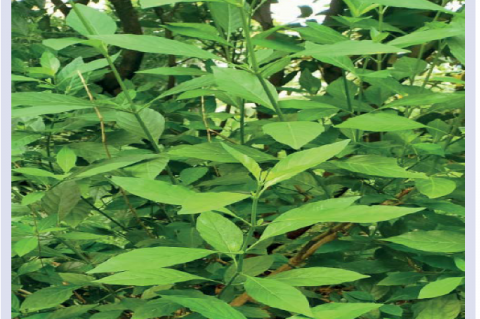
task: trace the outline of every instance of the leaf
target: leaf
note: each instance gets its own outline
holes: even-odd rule
[[[24,175],[28,175],[42,177],[48,177],[57,179],[61,179],[58,176],[48,171],[40,169],[28,167],[22,167],[20,168],[12,169],[13,172],[16,172]]]
[[[131,271],[157,270],[163,267],[167,267],[188,262],[205,257],[216,252],[209,250],[193,248],[169,247],[155,247],[153,248],[142,248],[133,250],[113,257],[98,266],[92,270],[88,271],[89,274],[95,273]]]
[[[465,35],[460,35],[452,37],[451,37],[447,39],[447,43],[449,47],[451,52],[455,58],[463,64],[465,65],[466,62],[465,57]]]
[[[219,89],[225,91],[233,96],[237,96],[251,102],[254,102],[274,110],[274,106],[263,88],[259,79],[254,75],[246,71],[227,68],[214,67],[213,71],[215,82]],[[278,95],[274,86],[268,81],[266,81],[268,89],[273,97],[278,101]]]
[[[69,148],[65,146],[58,152],[56,157],[57,163],[64,172],[64,173],[68,173],[70,170],[76,166],[76,163],[77,157],[74,151]]]
[[[369,277],[352,271],[334,268],[318,267],[308,267],[310,268],[294,269],[279,273],[269,277],[271,278],[289,285],[296,286],[316,286],[337,285],[346,282],[350,282]]]
[[[53,49],[57,51],[59,51],[69,46],[82,43],[86,41],[86,40],[78,38],[72,37],[68,37],[66,38],[62,38],[46,39],[42,41],[42,44]]]
[[[24,238],[20,240],[13,245],[13,249],[16,253],[17,255],[21,257],[29,253],[34,250],[38,247],[38,238],[34,237],[30,237],[28,238]]]
[[[161,317],[170,315],[181,307],[180,305],[174,303],[169,300],[165,299],[155,299],[147,302],[134,310],[134,313],[132,319],[147,319]],[[118,315],[117,317],[111,319],[118,319]]]
[[[169,160],[168,156],[164,155],[165,154],[161,154],[151,160],[147,160],[137,164],[123,168],[124,171],[128,172],[131,176],[141,178],[149,179],[153,180],[164,170]]]
[[[307,299],[300,291],[285,283],[271,279],[248,277],[245,283],[245,289],[249,296],[250,296],[257,301],[271,307],[302,314],[309,316],[313,316]]]
[[[461,310],[461,305],[459,301],[455,295],[450,295],[437,298],[431,300],[417,303],[413,307],[414,311],[416,315],[415,319],[455,319],[459,314]]]
[[[355,319],[370,311],[380,308],[383,304],[363,303],[328,303],[313,308],[312,311],[314,313],[314,317],[319,319],[323,318],[334,319]]]
[[[203,144],[188,145],[176,147],[169,150],[168,154],[177,158],[192,158],[223,163],[238,163],[240,162],[222,147],[221,143],[201,143]],[[268,161],[277,160],[269,154],[266,154],[257,149],[242,145],[230,145],[230,147],[260,163]]]
[[[212,16],[214,21],[224,30],[227,35],[229,35],[237,30],[242,27],[242,21],[241,15],[238,9],[234,6],[227,3],[221,2],[212,2],[208,3],[208,7]]]
[[[313,22],[306,22],[308,27],[294,28],[293,30],[298,32],[305,40],[315,42],[321,44],[331,44],[339,42],[347,41],[348,39],[340,33],[329,27]]]
[[[413,284],[425,277],[425,274],[414,272],[395,272],[393,273],[389,273],[387,277],[378,282],[377,285],[382,286],[401,286]]]
[[[175,295],[162,295],[162,299],[179,304],[190,309],[191,310],[200,314],[206,318],[213,319],[247,319],[244,315],[234,308],[225,302],[221,300],[211,296],[204,296],[201,298],[193,298],[189,296]]]
[[[335,201],[331,199],[315,203],[309,204],[287,212],[283,214],[273,221],[265,230],[260,240],[303,227],[322,222],[340,222],[363,223],[372,223],[389,220],[397,218],[424,210],[424,208],[413,208],[389,206],[382,205],[368,206],[361,205],[353,206],[347,205],[350,201]],[[336,202],[345,206],[342,207],[331,207],[330,205]],[[352,202],[357,199],[354,197],[349,199]]]
[[[344,128],[357,129],[367,131],[381,132],[398,131],[422,128],[426,126],[422,124],[401,116],[400,116],[389,113],[379,112],[373,113],[368,113],[353,117],[348,119],[344,122],[335,126],[338,128]]]
[[[216,193],[212,192],[196,193],[183,186],[175,185],[160,181],[139,178],[119,177],[115,176],[111,178],[113,182],[132,194],[157,202],[174,205],[183,205],[182,209],[177,214],[193,214],[222,208],[226,206],[250,197],[251,196],[239,193],[221,192]]]
[[[442,103],[455,103],[453,104],[461,103],[465,101],[465,93],[438,93],[436,92],[434,93],[414,94],[397,100],[386,105],[386,107],[401,106],[415,106],[430,105]]]
[[[279,161],[270,171],[266,180],[265,187],[269,187],[288,179],[306,170],[311,169],[341,152],[351,140],[343,140],[343,141],[314,148],[294,153]]]
[[[54,307],[59,305],[69,299],[73,293],[72,291],[78,287],[72,286],[60,286],[58,287],[49,287],[41,289],[36,291],[32,294],[27,296],[25,300],[22,304],[20,310],[23,312],[33,312]]]
[[[191,184],[197,181],[207,174],[208,172],[208,168],[206,167],[191,167],[193,168],[188,168],[183,170],[180,174],[180,178],[182,182],[183,185],[186,186]]]
[[[419,44],[422,44],[442,39],[463,35],[466,32],[460,28],[450,26],[448,27],[428,30],[418,31],[399,37],[389,42],[388,44],[394,46],[403,48]]]
[[[223,143],[222,142],[222,147],[233,157],[237,160],[252,173],[253,176],[259,181],[261,177],[262,170],[258,164],[257,162],[250,157],[230,147]]]
[[[436,198],[444,196],[449,194],[453,192],[456,188],[456,183],[448,179],[440,178],[435,178],[429,177],[431,178],[416,180],[415,185],[419,192],[431,198]]]
[[[99,35],[106,35],[115,34],[117,27],[116,23],[110,16],[105,13],[88,6],[81,4],[75,4],[76,8],[85,19],[89,26],[93,31],[93,33],[90,33],[83,23],[81,18],[77,14],[76,10],[71,10],[66,19],[66,24],[76,31],[84,36],[88,36],[92,34]]]
[[[275,123],[270,123],[263,126],[263,131],[267,134],[271,136],[278,142],[288,145],[297,150],[317,137],[324,131],[324,128],[321,124],[312,122],[279,122]]]
[[[98,306],[98,305],[94,304],[92,305],[77,305],[59,309],[49,314],[46,318],[47,319],[65,319],[78,318],[83,314],[87,313],[90,310]]]
[[[243,242],[243,233],[233,222],[219,214],[211,212],[203,212],[198,218],[196,227],[202,238],[210,245],[217,250],[226,253],[235,253],[241,250]]]
[[[107,44],[112,45],[126,49],[136,51],[148,53],[155,53],[169,55],[184,56],[208,59],[218,60],[219,58],[213,54],[196,47],[192,45],[173,40],[155,36],[145,35],[121,34],[116,34],[114,35],[108,35],[90,36],[90,38],[102,41]]]
[[[11,103],[12,103],[12,118],[31,116],[32,117],[48,114],[53,114],[62,113],[74,110],[85,109],[93,109],[93,105],[90,101],[84,100],[69,96],[60,94],[35,92],[23,92],[19,93],[12,93]],[[29,107],[19,108],[20,105],[25,106],[31,106]]]
[[[160,6],[178,3],[187,2],[185,3],[192,2],[198,2],[198,0],[140,0],[140,4],[143,9]],[[201,1],[208,2],[222,2],[222,0],[203,0]]]
[[[165,27],[170,30],[174,33],[174,35],[178,34],[189,37],[208,40],[217,42],[227,46],[231,46],[231,44],[227,41],[218,35],[218,31],[215,27],[208,24],[198,23],[184,23],[174,22],[176,23],[169,22]]]
[[[164,268],[159,268],[161,269],[126,271],[94,281],[100,283],[116,285],[150,286],[157,285],[167,285],[194,280],[208,280],[198,276],[172,269]]]
[[[382,240],[403,245],[418,250],[430,252],[449,253],[461,252],[465,251],[465,235],[456,232],[440,230],[433,230],[431,231],[419,231],[406,233],[401,235],[384,239]]]
[[[396,158],[385,157],[376,155],[358,155],[350,157],[346,160],[332,162],[336,167],[358,173],[369,175],[394,178],[426,178],[426,175],[423,173],[411,172],[399,166],[398,166]]]
[[[45,211],[50,215],[58,214],[58,221],[65,220],[72,210],[81,199],[81,194],[79,186],[73,181],[65,181],[51,189],[47,191],[45,195],[42,199],[42,205]]]
[[[146,128],[149,131],[155,142],[157,142],[164,130],[165,126],[165,120],[163,116],[159,113],[151,109],[147,108],[142,110],[138,113]],[[131,113],[123,112],[117,112],[117,123],[119,127],[124,129],[129,132],[146,139],[149,139],[147,134],[142,127],[135,115]]]
[[[421,290],[418,298],[421,299],[429,298],[433,298],[449,294],[459,286],[463,281],[465,277],[449,277],[451,278],[446,278],[438,280],[434,282],[430,282],[425,286]]]
[[[325,57],[329,58],[341,56],[362,55],[369,55],[387,53],[406,53],[410,51],[391,45],[379,44],[369,40],[358,41],[348,40],[346,41],[339,42],[332,44],[320,45],[309,42],[306,41],[305,50],[297,53],[293,56],[301,57],[299,56],[311,56],[315,58],[320,57]]]
[[[142,74],[167,75],[177,75],[182,76],[187,75],[196,76],[200,76],[208,74],[208,73],[197,68],[179,67],[161,67],[157,68],[151,69],[146,70],[138,71],[135,73]]]
[[[159,158],[159,155],[153,154],[141,154],[135,155],[107,159],[91,165],[86,169],[74,177],[81,178],[89,177],[109,172],[144,160],[150,160],[154,159]]]
[[[443,7],[431,2],[427,0],[404,0],[400,1],[392,0],[363,0],[364,2],[368,2],[370,3],[383,5],[391,7],[407,8],[412,9],[420,9],[437,11],[441,11],[449,13],[453,13],[451,11]]]

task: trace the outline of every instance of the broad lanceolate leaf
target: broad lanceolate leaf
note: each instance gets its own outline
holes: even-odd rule
[[[436,198],[444,196],[449,194],[453,192],[456,188],[456,183],[448,179],[442,178],[436,178],[432,177],[434,178],[422,179],[415,181],[415,185],[419,192],[431,198]]]
[[[339,42],[332,44],[324,45],[320,45],[309,42],[306,43],[305,50],[295,54],[295,56],[311,56],[315,58],[318,57],[332,57],[356,55],[369,55],[385,53],[404,53],[409,51],[395,46],[382,44],[367,40],[361,41],[356,41],[346,40],[348,41]]]
[[[465,277],[451,277],[447,278],[436,280],[438,281],[428,283],[427,285],[422,288],[419,295],[419,299],[433,298],[449,294],[451,292],[457,288],[461,284]]]
[[[242,153],[223,143],[222,144],[223,148],[232,156],[236,159],[251,172],[254,177],[258,180],[260,180],[262,171],[260,167],[257,162],[250,157]]]
[[[243,240],[243,233],[233,222],[219,214],[211,212],[203,212],[197,220],[197,229],[203,239],[214,248],[219,251],[227,253],[232,253],[239,252],[242,246]]]
[[[389,42],[389,46],[390,45],[403,48],[419,44],[428,43],[428,42],[443,39],[461,35],[465,33],[465,29],[449,26],[448,27],[436,29],[421,31],[417,31],[397,38]]]
[[[199,76],[208,74],[208,73],[197,68],[179,67],[161,67],[157,68],[138,71],[135,73],[144,74],[165,75],[186,75]]]
[[[364,0],[364,2],[368,2],[373,4],[377,4],[392,7],[406,8],[413,9],[428,10],[448,12],[451,13],[451,11],[443,7],[431,2],[427,0],[404,0],[400,1],[392,0]]]
[[[347,140],[306,150],[294,153],[279,161],[270,171],[266,180],[266,188],[288,179],[306,170],[311,169],[341,152],[347,145],[351,141]]]
[[[399,116],[394,114],[382,112],[376,112],[374,113],[368,113],[347,119],[346,121],[336,126],[336,127],[341,128],[359,129],[359,130],[380,132],[397,131],[415,129],[426,127],[422,123],[416,122],[405,117]]]
[[[267,124],[263,126],[263,131],[267,134],[271,136],[277,141],[283,144],[288,145],[297,150],[317,137],[324,131],[324,127],[321,124],[313,122],[279,122]]]
[[[240,97],[248,101],[258,103],[273,110],[274,108],[267,94],[263,88],[259,79],[253,74],[246,71],[227,68],[223,68],[215,67],[213,70],[216,84],[218,88],[232,95]],[[278,101],[278,95],[273,85],[268,81],[266,81],[268,89],[273,97]]]
[[[135,155],[120,157],[113,158],[104,160],[98,163],[90,165],[88,168],[77,175],[74,176],[78,178],[83,178],[92,176],[112,171],[144,160],[150,160],[160,158],[160,156],[156,154],[138,154],[140,155]]]
[[[450,295],[441,297],[417,303],[412,307],[416,315],[415,319],[457,319],[461,309],[461,304],[454,293]]]
[[[33,312],[54,307],[58,306],[62,303],[69,299],[73,292],[77,287],[71,286],[60,286],[58,287],[49,287],[41,289],[28,296],[22,304],[20,310],[24,312]]]
[[[91,7],[80,4],[75,4],[76,8],[86,20],[93,33],[89,32],[87,27],[83,23],[81,19],[77,14],[76,10],[71,10],[69,14],[66,19],[67,25],[69,26],[79,33],[85,36],[88,36],[93,34],[98,35],[106,35],[115,34],[117,29],[117,25],[115,21],[107,14]]]
[[[365,303],[328,303],[313,308],[312,311],[314,314],[314,318],[319,319],[325,318],[332,319],[355,319],[372,310],[380,308],[383,304]]]
[[[80,188],[75,182],[71,181],[67,181],[61,183],[47,191],[45,195],[42,199],[42,205],[44,210],[50,215],[57,214],[60,221],[64,220],[80,200],[81,198]]]
[[[395,178],[426,178],[426,175],[422,173],[411,172],[397,165],[397,160],[394,158],[384,157],[376,155],[358,155],[349,158],[344,161],[337,161],[333,163],[336,167],[363,174],[377,176]]]
[[[202,144],[179,146],[173,148],[167,153],[173,157],[182,158],[192,158],[223,163],[239,163],[239,161],[223,148],[221,143],[202,143]],[[230,147],[260,163],[270,161],[276,160],[276,158],[257,149],[242,145],[229,145]]]
[[[68,173],[76,164],[77,157],[74,151],[67,147],[63,147],[58,153],[56,159],[58,164],[65,173]]]
[[[461,103],[465,101],[465,94],[461,92],[453,93],[445,93],[431,92],[433,93],[414,94],[407,96],[392,102],[386,105],[385,107],[402,106],[414,106],[431,105],[441,103],[450,103],[457,104]]]
[[[184,272],[173,269],[163,268],[158,269],[127,271],[118,273],[95,281],[100,283],[116,285],[150,286],[157,285],[167,285],[193,280],[207,280],[207,279]]]
[[[148,8],[166,5],[179,3],[186,2],[197,2],[197,0],[140,0],[140,3],[141,7],[145,9]],[[202,0],[202,2],[222,2],[222,0]]]
[[[116,34],[114,35],[108,35],[90,36],[90,38],[100,40],[107,44],[112,45],[131,50],[148,53],[154,53],[172,55],[185,56],[206,59],[220,59],[212,53],[203,50],[192,45],[173,40],[160,37],[145,35],[121,34]]]
[[[234,308],[225,302],[219,299],[212,296],[203,296],[198,298],[185,295],[162,295],[162,299],[165,299],[188,308],[192,311],[201,314],[203,317],[213,319],[247,319],[244,315]]]
[[[434,230],[432,231],[419,231],[406,233],[401,235],[384,239],[383,240],[406,246],[418,250],[430,252],[448,253],[463,252],[465,249],[465,235],[456,232],[440,230]]]
[[[336,285],[341,283],[354,281],[370,277],[352,271],[334,268],[318,267],[311,267],[309,268],[295,269],[279,273],[269,278],[294,286],[315,286]]]
[[[285,283],[271,279],[251,277],[247,277],[245,284],[245,287],[247,294],[257,301],[271,307],[302,314],[309,316],[313,316],[307,299],[299,290]]]
[[[164,130],[165,126],[165,119],[161,114],[154,110],[148,108],[141,110],[138,114],[148,131],[149,131],[155,142],[157,142]],[[138,136],[148,139],[148,135],[142,127],[135,115],[131,113],[123,112],[117,112],[117,122],[118,126]]]
[[[85,109],[93,109],[94,105],[89,101],[61,94],[34,92],[23,92],[19,93],[12,93],[12,118],[21,117],[32,117],[47,114],[53,114],[62,113],[74,110]],[[19,107],[17,106],[30,106],[28,107]]]
[[[227,3],[223,2],[213,2],[208,4],[209,9],[214,21],[222,28],[227,35],[229,35],[237,30],[242,27],[242,20],[240,12],[237,7]]]
[[[222,192],[215,193],[211,192],[197,193],[185,187],[177,185],[173,185],[165,182],[140,178],[116,177],[112,177],[113,182],[132,194],[157,202],[175,205],[183,205],[178,214],[193,214],[222,208],[226,206],[250,197],[250,195],[242,194],[238,193]]]
[[[129,252],[118,255],[101,264],[94,269],[87,273],[119,272],[122,271],[153,270],[188,262],[205,257],[215,252],[214,251],[202,249],[174,247],[156,247],[152,248],[147,248],[135,249]]]

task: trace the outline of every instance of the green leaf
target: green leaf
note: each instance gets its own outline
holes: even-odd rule
[[[173,40],[160,37],[145,35],[121,34],[117,34],[113,35],[108,35],[90,36],[90,38],[102,41],[107,44],[112,45],[126,49],[136,51],[148,53],[155,53],[169,55],[185,56],[206,59],[211,59],[218,60],[220,58],[209,52],[203,50],[192,45]]]
[[[181,307],[180,305],[174,303],[169,300],[165,299],[155,299],[147,302],[134,310],[134,313],[132,319],[147,319],[161,317],[170,315]],[[118,319],[118,315],[117,317],[111,319]]]
[[[271,307],[302,314],[309,316],[313,316],[307,299],[299,290],[285,283],[271,279],[248,277],[245,283],[245,289],[249,296],[250,296],[257,301]]]
[[[461,258],[457,257],[455,257],[454,260],[455,264],[459,270],[465,271],[465,260]]]
[[[349,40],[345,41],[339,42],[333,44],[321,45],[316,44],[306,41],[305,50],[293,55],[298,57],[305,56],[311,56],[315,58],[327,57],[328,58],[343,56],[360,55],[369,55],[387,53],[406,53],[410,51],[391,45],[379,44],[369,40],[358,41]]]
[[[173,157],[182,158],[192,158],[223,163],[239,163],[239,161],[223,148],[221,143],[201,143],[203,144],[187,145],[174,147],[167,153]],[[277,160],[272,155],[266,154],[259,150],[254,148],[242,145],[230,145],[230,147],[260,163],[268,161]]]
[[[17,254],[17,255],[21,257],[29,253],[34,250],[38,247],[38,238],[34,237],[30,237],[28,238],[24,238],[20,240],[13,245],[13,249]]]
[[[20,168],[12,169],[13,172],[16,172],[24,175],[28,175],[42,177],[49,177],[57,179],[61,179],[60,177],[48,171],[36,168],[24,167]]]
[[[37,192],[30,193],[24,196],[21,203],[24,206],[26,206],[34,203],[40,200],[45,196],[45,192],[41,191]]]
[[[297,150],[317,137],[324,131],[324,127],[321,124],[313,122],[279,122],[275,123],[270,123],[263,126],[263,131],[267,134],[271,136],[278,142],[288,145]]]
[[[135,155],[113,158],[104,160],[90,166],[74,177],[81,178],[89,177],[104,173],[110,172],[117,169],[145,160],[150,160],[154,159],[159,158],[159,155],[153,154],[138,154],[140,155]]]
[[[53,114],[62,113],[74,110],[85,109],[93,109],[93,105],[90,101],[84,100],[70,96],[59,94],[35,92],[23,92],[19,93],[12,93],[12,118],[31,116],[32,117],[48,114]],[[30,106],[20,108],[17,106]]]
[[[203,212],[198,218],[196,227],[202,238],[210,245],[217,250],[226,253],[235,253],[240,251],[243,243],[243,233],[233,222],[219,214],[211,212]]]
[[[192,2],[198,2],[198,0],[140,0],[140,4],[143,9],[172,4],[180,3],[187,2],[185,3]],[[222,2],[222,0],[201,0],[204,2]]]
[[[42,205],[45,211],[50,215],[58,214],[58,220],[65,220],[72,210],[81,199],[81,194],[79,186],[75,182],[71,181],[67,181],[61,183],[47,191],[45,195],[42,199]]]
[[[155,179],[165,168],[169,160],[168,156],[162,154],[152,159],[144,161],[128,167],[124,167],[123,170],[129,173],[131,176],[140,178],[151,179]]]
[[[69,148],[65,146],[58,152],[56,157],[57,163],[64,172],[64,173],[68,173],[70,170],[76,166],[76,163],[77,157],[74,151]]]
[[[459,301],[455,295],[450,295],[437,298],[431,300],[417,303],[413,307],[414,311],[416,315],[415,319],[456,319],[459,314],[461,310],[461,305]]]
[[[267,227],[264,231],[260,239],[263,240],[276,236],[304,227],[317,223],[317,219],[315,218],[319,213],[324,212],[335,211],[342,210],[352,205],[360,197],[356,196],[354,197],[350,197],[329,199],[307,204],[284,213],[278,217],[271,223]]]
[[[197,181],[207,174],[208,172],[208,168],[206,167],[191,167],[193,168],[188,168],[183,170],[180,174],[180,178],[182,182],[182,185],[186,186],[191,184]]]
[[[53,49],[57,51],[59,51],[67,47],[72,45],[79,44],[86,41],[86,40],[78,38],[72,37],[68,37],[66,38],[62,38],[46,39],[42,41],[42,44]]]
[[[213,70],[215,81],[218,88],[234,96],[240,97],[248,101],[257,103],[273,110],[275,110],[267,94],[263,88],[259,79],[253,74],[246,71],[227,68],[214,67]],[[273,97],[278,101],[278,95],[276,89],[269,81],[266,81],[268,89]]]
[[[231,46],[231,44],[227,41],[218,35],[218,32],[216,28],[208,24],[198,23],[181,23],[178,22],[174,23],[168,23],[165,27],[170,30],[175,34],[173,35],[179,34],[184,36],[213,41],[220,43],[224,45]]]
[[[197,68],[179,67],[160,67],[158,68],[150,69],[146,70],[138,71],[135,73],[141,74],[145,74],[164,75],[168,76],[171,75],[175,75],[182,76],[187,75],[196,76],[200,76],[208,74],[208,73]]]
[[[466,32],[460,28],[448,26],[450,27],[435,29],[430,30],[418,31],[399,37],[389,42],[388,44],[394,46],[403,48],[415,45],[422,44],[442,39],[463,35]]]
[[[392,7],[406,8],[413,9],[421,9],[426,10],[441,11],[449,13],[453,13],[451,11],[443,7],[431,2],[427,0],[404,0],[400,1],[392,0],[362,0],[365,2],[382,5]]]
[[[431,198],[436,198],[444,196],[449,194],[453,192],[456,188],[456,183],[448,179],[440,178],[433,178],[431,177],[427,179],[422,179],[415,181],[415,185],[419,192]]]
[[[296,286],[316,286],[337,285],[346,282],[350,282],[369,277],[352,271],[334,268],[318,267],[309,267],[311,268],[294,269],[276,274],[269,277],[271,278],[289,285]]]
[[[227,35],[229,35],[237,30],[242,27],[242,21],[241,15],[238,9],[234,6],[227,3],[221,2],[211,2],[207,5],[209,9],[214,21],[222,28]]]
[[[395,178],[426,178],[426,175],[423,173],[411,172],[399,166],[398,166],[396,158],[385,157],[376,155],[357,155],[342,161],[338,161],[332,162],[336,167],[358,173],[375,176]]]
[[[319,319],[323,318],[334,319],[355,319],[370,311],[380,308],[383,304],[363,303],[328,303],[313,308],[312,311],[314,313],[314,317]]]
[[[95,35],[106,35],[115,34],[117,27],[116,23],[110,16],[105,13],[88,6],[77,3],[75,6],[80,13],[86,20]],[[77,15],[76,10],[72,9],[68,15],[66,19],[66,24],[76,31],[84,36],[87,36],[91,35],[87,28],[83,25],[81,18]]]
[[[451,278],[446,278],[438,280],[434,282],[430,282],[425,286],[421,290],[418,298],[421,299],[429,298],[433,298],[449,294],[459,286],[463,281],[465,277],[449,277]]]
[[[233,157],[240,162],[243,166],[247,168],[257,180],[258,182],[261,178],[261,176],[262,170],[258,164],[255,160],[248,156],[230,147],[223,143],[222,142],[222,147]]]
[[[49,287],[41,289],[36,291],[32,294],[27,296],[25,300],[22,304],[20,310],[23,312],[33,312],[54,307],[58,306],[62,303],[69,299],[73,293],[73,290],[77,288],[73,286],[60,286],[58,287]]]
[[[122,272],[94,281],[100,283],[116,285],[150,286],[157,285],[167,285],[194,280],[207,280],[207,279],[184,272],[173,269],[163,268],[158,269],[127,271]]]
[[[425,277],[425,274],[414,272],[395,272],[393,273],[389,273],[387,277],[378,282],[377,285],[382,286],[399,286],[408,285],[416,283],[420,280]]]
[[[386,107],[401,106],[415,106],[430,105],[442,103],[455,103],[453,104],[461,103],[465,101],[465,93],[440,93],[436,92],[434,93],[414,94],[397,100],[386,105]]]
[[[381,112],[376,112],[374,113],[368,113],[353,117],[348,119],[344,122],[335,126],[338,128],[347,128],[368,131],[381,132],[398,131],[422,128],[426,126],[422,124],[401,116],[400,116],[389,113]]]
[[[200,314],[206,318],[213,319],[247,319],[244,315],[234,308],[225,302],[217,298],[210,296],[203,296],[200,298],[196,298],[188,296],[178,295],[162,295],[162,299],[166,299],[167,300],[181,305],[188,308],[193,311]]]
[[[155,142],[157,142],[164,130],[165,126],[165,120],[163,116],[159,113],[151,109],[147,108],[140,111],[138,114],[140,118],[143,122],[147,130],[149,131]],[[117,112],[117,123],[119,127],[138,136],[148,139],[148,137],[146,133],[139,122],[137,118],[134,114],[125,112]]]
[[[314,148],[294,153],[279,161],[270,171],[266,180],[265,186],[269,187],[288,179],[304,171],[315,167],[341,152],[348,144],[351,140],[343,140],[343,141]]]
[[[170,247],[155,247],[153,248],[147,248],[135,249],[129,252],[124,253],[111,258],[98,266],[92,270],[88,271],[88,273],[100,273],[109,272],[132,271],[154,270],[179,264],[188,262],[205,257],[216,252],[209,250],[192,248]]]
[[[465,235],[456,232],[440,230],[434,230],[432,231],[419,231],[406,233],[401,235],[384,239],[382,240],[403,245],[418,250],[430,252],[449,253],[461,252],[465,251]]]
[[[47,319],[65,319],[78,318],[82,315],[86,313],[90,310],[97,307],[99,305],[94,304],[92,305],[77,305],[59,309],[49,314],[46,318]]]
[[[294,28],[293,30],[298,32],[305,40],[315,42],[321,44],[331,44],[339,42],[347,41],[348,39],[340,33],[331,28],[317,23],[311,22],[306,22],[308,27]]]

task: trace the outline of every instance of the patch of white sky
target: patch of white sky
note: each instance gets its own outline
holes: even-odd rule
[[[315,20],[318,22],[323,22],[324,16],[318,14],[328,9],[329,4],[331,0],[278,0],[278,3],[271,4],[272,15],[275,21],[281,24],[299,23],[304,24],[306,20]],[[304,18],[299,18],[301,14],[300,6],[308,6],[312,9],[313,13],[310,17]]]

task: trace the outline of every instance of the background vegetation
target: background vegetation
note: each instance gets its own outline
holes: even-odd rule
[[[464,319],[464,39],[464,2],[415,0],[333,0],[323,13],[300,7],[307,24],[278,25],[271,16],[271,0],[214,0],[200,2],[171,0],[108,0],[103,7],[94,1],[26,0],[12,2],[12,57],[13,173],[12,200],[13,266],[12,317],[35,319],[199,318],[220,319],[270,318],[310,319]]]

